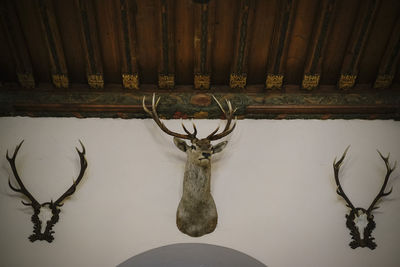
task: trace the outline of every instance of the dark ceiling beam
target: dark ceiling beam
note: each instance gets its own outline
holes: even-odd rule
[[[212,99],[211,94],[215,95],[217,99],[228,99],[238,109],[236,113],[239,118],[278,119],[306,118],[322,119],[400,119],[400,88],[376,90],[370,87],[364,86],[344,91],[339,91],[333,86],[326,87],[321,85],[319,89],[311,94],[293,85],[285,85],[285,93],[277,91],[264,92],[264,85],[248,86],[245,91],[238,90],[234,93],[228,86],[214,87],[206,93],[204,90],[193,90],[193,86],[176,86],[174,91],[157,90],[157,85],[143,85],[140,90],[125,91],[121,86],[108,86],[103,90],[89,89],[84,85],[72,85],[66,90],[52,90],[52,86],[43,84],[32,95],[32,91],[15,87],[9,84],[4,84],[0,89],[0,116],[45,116],[68,117],[109,117],[132,118],[148,118],[147,114],[142,109],[142,96],[150,97],[154,91],[162,98],[158,109],[160,116],[167,119],[178,118],[221,118],[220,109]]]
[[[245,88],[247,83],[248,59],[248,53],[250,42],[250,31],[252,28],[253,16],[254,18],[255,0],[240,0],[240,6],[239,15],[237,16],[236,37],[235,44],[234,53],[231,65],[230,84],[230,88]]]
[[[349,43],[348,43],[343,62],[341,69],[341,74],[338,83],[338,87],[341,89],[348,89],[354,87],[358,75],[359,69],[359,65],[361,57],[365,49],[366,44],[381,1],[379,0],[367,0],[361,2],[357,20],[353,30],[352,36]]]
[[[26,43],[25,37],[22,31],[21,25],[17,15],[15,6],[14,5],[14,1],[1,1],[0,6],[0,20],[5,32],[8,45],[16,66],[17,79],[21,86],[27,88],[35,88],[35,82],[31,60],[31,59]]]
[[[278,10],[277,10],[275,19],[274,24],[274,29],[269,51],[268,59],[267,64],[267,68],[266,89],[282,89],[285,72],[287,57],[288,50],[293,24],[295,14],[296,4],[296,0],[283,0],[281,1],[277,1]]]
[[[81,40],[86,61],[86,67],[87,77],[88,83],[91,88],[103,88],[104,86],[103,69],[98,36],[94,6],[92,0],[75,0],[78,12],[79,22],[80,22]]]
[[[196,89],[210,89],[210,83],[212,60],[212,45],[214,37],[215,9],[215,1],[210,2],[205,4],[199,4],[197,3],[193,4],[194,8],[194,23],[195,27],[194,32],[194,85]]]
[[[175,0],[161,0],[159,3],[160,7],[159,8],[160,29],[161,41],[161,51],[160,55],[161,55],[159,67],[158,83],[159,87],[164,89],[169,88],[174,88],[175,84],[175,49],[174,44],[175,40],[174,36],[175,22]]]
[[[134,0],[118,0],[116,2],[118,13],[117,11],[117,16],[119,20],[119,34],[120,40],[119,40],[121,55],[122,67],[121,65],[122,77],[122,83],[124,88],[131,89],[139,89],[139,74],[137,60],[137,55],[136,42],[137,38],[136,31],[136,27],[135,12],[136,6]]]
[[[387,88],[391,86],[399,64],[400,58],[400,15],[396,22],[394,27],[384,55],[381,61],[378,73],[378,75],[374,84],[374,88]]]
[[[36,4],[38,9],[39,16],[45,43],[48,53],[52,77],[53,84],[58,88],[68,88],[69,83],[67,67],[62,43],[60,36],[59,29],[57,23],[52,0],[36,0]]]
[[[319,4],[318,13],[317,17],[314,23],[314,28],[313,35],[311,40],[310,47],[305,64],[304,73],[302,83],[302,88],[308,90],[316,89],[319,85],[322,69],[322,64],[326,48],[329,40],[329,36],[331,31],[335,15],[336,0],[322,0]]]

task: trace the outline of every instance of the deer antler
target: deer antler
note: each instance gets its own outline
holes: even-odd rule
[[[19,150],[24,141],[25,140],[22,140],[19,145],[16,146],[13,156],[10,158],[7,151],[6,157],[9,162],[15,178],[20,188],[19,189],[12,186],[10,179],[9,179],[8,183],[10,188],[14,191],[20,193],[24,195],[29,199],[31,203],[27,203],[23,201],[21,201],[23,205],[30,206],[32,206],[34,209],[40,207],[39,203],[26,188],[18,174],[16,167],[15,162],[16,157]]]
[[[87,162],[85,158],[85,148],[81,141],[79,140],[80,145],[81,143],[82,151],[79,151],[77,147],[76,150],[78,152],[80,159],[80,163],[81,167],[80,172],[77,179],[76,179],[68,190],[54,202],[54,205],[59,207],[63,205],[63,203],[61,203],[64,199],[72,195],[75,191],[77,186],[83,177],[86,169],[88,165],[87,166]]]
[[[232,121],[233,115],[236,111],[237,109],[236,107],[233,111],[231,103],[228,99],[226,101],[228,108],[228,112],[225,111],[220,102],[216,99],[214,95],[212,96],[224,114],[227,120],[227,121],[226,125],[224,129],[221,133],[217,134],[215,133],[219,130],[218,126],[206,139],[211,140],[209,141],[217,140],[226,136],[231,133],[234,129],[236,125],[236,121],[237,119],[235,116],[235,121],[232,127],[230,127]]]
[[[197,132],[197,128],[193,122],[194,133],[190,133],[186,128],[182,122],[182,126],[183,128],[186,133],[186,135],[177,133],[170,130],[169,130],[159,118],[156,110],[158,105],[161,98],[162,97],[158,97],[157,101],[155,101],[155,93],[153,93],[152,102],[152,108],[150,111],[146,106],[145,101],[145,97],[144,95],[142,103],[144,111],[150,115],[160,128],[162,130],[169,135],[183,139],[193,140],[196,139]]]
[[[345,157],[350,146],[348,146],[341,157],[337,163],[336,161],[336,157],[333,163],[334,172],[335,180],[337,187],[337,194],[343,198],[346,202],[347,203],[347,207],[352,208],[350,209],[355,210],[355,208],[349,199],[344,192],[340,183],[339,178],[339,173],[340,167]]]
[[[388,192],[385,192],[385,189],[388,181],[391,174],[394,170],[396,167],[397,163],[396,161],[392,169],[390,166],[389,160],[390,154],[390,152],[387,157],[385,157],[381,154],[379,150],[377,150],[378,153],[385,163],[387,171],[383,184],[379,192],[369,207],[367,211],[370,212],[373,210],[377,209],[380,207],[375,207],[376,204],[382,197],[387,196],[392,193],[393,186]]]

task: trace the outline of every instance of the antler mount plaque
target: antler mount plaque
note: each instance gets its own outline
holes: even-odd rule
[[[53,228],[59,219],[60,208],[63,204],[62,202],[68,197],[72,195],[75,191],[77,186],[83,177],[87,166],[87,162],[85,158],[85,148],[81,142],[80,143],[82,147],[82,151],[77,150],[80,160],[81,169],[77,179],[73,183],[54,203],[52,200],[49,202],[39,203],[27,189],[23,183],[17,171],[15,162],[17,154],[23,142],[23,140],[16,148],[12,157],[9,157],[7,150],[6,157],[10,165],[16,181],[17,181],[19,188],[14,187],[9,179],[9,186],[14,191],[23,194],[30,202],[28,203],[21,201],[23,205],[32,207],[34,212],[31,218],[31,220],[34,225],[33,234],[29,236],[29,240],[33,242],[37,240],[44,240],[50,243],[54,240],[53,234],[54,234]],[[50,220],[44,221],[46,222],[41,221],[39,214],[41,214],[46,208],[50,210],[52,214]],[[41,226],[45,223],[45,227]]]

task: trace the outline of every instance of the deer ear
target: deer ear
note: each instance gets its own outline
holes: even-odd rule
[[[224,141],[217,144],[218,145],[213,146],[213,153],[215,154],[220,152],[224,149],[228,142],[229,141]]]
[[[174,143],[181,151],[186,152],[187,148],[187,143],[183,140],[176,137],[173,138]]]

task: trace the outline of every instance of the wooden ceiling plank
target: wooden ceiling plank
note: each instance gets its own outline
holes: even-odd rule
[[[194,85],[195,89],[210,89],[210,83],[212,60],[212,45],[214,37],[215,9],[215,0],[205,4],[194,4],[194,18],[195,22],[194,37]]]
[[[137,60],[137,50],[136,46],[137,36],[136,29],[135,8],[135,3],[131,0],[118,0],[117,3],[117,8],[119,11],[117,15],[119,22],[119,26],[120,46],[122,66],[121,65],[122,73],[122,79],[123,87],[129,89],[139,89],[139,74]]]
[[[320,80],[322,69],[322,64],[327,46],[335,15],[336,7],[336,0],[322,0],[320,4],[318,11],[318,15],[314,23],[314,31],[306,61],[304,70],[304,74],[301,87],[302,89],[311,90],[318,88]]]
[[[285,72],[286,62],[291,33],[292,30],[296,7],[296,0],[283,0],[278,2],[278,9],[274,24],[274,31],[270,46],[269,56],[267,66],[267,76],[265,84],[267,89],[282,89]]]
[[[376,79],[374,84],[374,88],[378,88],[380,89],[387,88],[391,86],[397,69],[399,65],[400,57],[400,17],[397,17],[396,23],[394,27],[384,55],[380,64],[378,75]]]
[[[247,83],[248,61],[248,53],[250,44],[250,35],[249,33],[252,28],[252,26],[255,10],[255,0],[240,0],[240,10],[237,19],[236,35],[235,46],[231,68],[230,81],[230,88],[245,88]]]
[[[339,79],[338,84],[339,89],[348,89],[354,87],[358,75],[359,69],[359,65],[361,57],[365,49],[366,44],[378,9],[380,4],[381,0],[367,0],[361,4],[361,8],[358,16],[357,21],[354,27],[352,37],[347,47],[347,51],[346,51],[341,69],[341,74]]]
[[[158,84],[159,88],[165,89],[170,88],[174,88],[175,84],[175,36],[175,18],[175,0],[161,0],[159,10],[160,31],[161,49],[160,54],[161,58],[159,66]]]
[[[92,0],[76,0],[76,4],[79,11],[79,16],[82,43],[86,59],[86,70],[88,83],[91,88],[103,88],[104,86],[103,69],[98,38],[95,13],[94,6]]]
[[[9,46],[12,56],[15,62],[18,81],[22,87],[29,88],[35,88],[35,82],[32,65],[31,58],[27,47],[25,38],[17,15],[15,6],[13,1],[2,1],[1,6],[1,22],[3,26]]]
[[[62,43],[54,11],[54,8],[52,0],[37,0],[36,4],[39,11],[39,16],[41,24],[42,30],[46,45],[48,53],[52,77],[53,84],[58,88],[68,88],[69,85],[68,72],[64,52]]]

